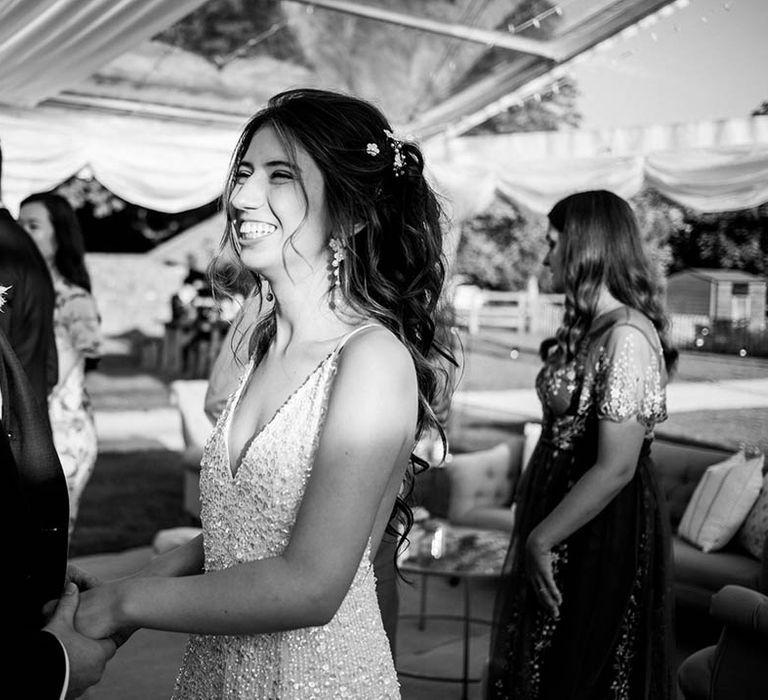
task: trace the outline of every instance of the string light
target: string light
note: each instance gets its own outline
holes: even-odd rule
[[[563,87],[560,78],[548,85],[542,85],[543,81],[538,80],[526,86],[528,89],[524,94],[519,90],[513,93],[506,95],[474,113],[462,118],[445,130],[445,135],[449,138],[459,136],[474,127],[510,109],[523,107],[528,103],[540,104],[547,95],[558,95]]]
[[[536,103],[541,103],[545,94],[558,95],[561,88],[560,82],[567,74],[570,67],[584,63],[597,54],[615,46],[617,39],[626,40],[637,35],[641,29],[647,29],[658,23],[660,19],[669,17],[677,10],[690,7],[690,0],[675,0],[670,4],[665,6],[656,12],[648,15],[619,33],[576,55],[569,60],[553,68],[544,78],[554,81],[547,87],[541,87],[541,80],[535,80],[511,94],[497,100],[474,113],[461,118],[446,128],[445,133],[448,137],[458,136],[489,119],[489,114],[495,116],[515,106],[523,106],[527,100],[532,100]],[[539,26],[541,21],[552,14],[561,15],[567,0],[518,25],[508,24],[507,29],[511,32],[519,32],[530,26]],[[634,50],[630,49],[623,52],[619,58],[623,59],[634,55]],[[650,37],[655,43],[660,38],[657,32],[651,32]],[[726,11],[730,10],[732,3],[727,1],[723,6]],[[675,32],[680,32],[680,27],[676,22],[672,27]],[[618,65],[618,59],[614,57],[611,61],[613,65]],[[528,88],[525,94],[520,94],[524,88]],[[703,17],[703,21],[709,21]]]
[[[507,30],[511,33],[519,33],[531,27],[540,28],[542,21],[553,15],[562,16],[565,6],[573,2],[575,0],[564,0],[564,1],[549,8],[539,13],[533,17],[517,25],[510,23],[507,24]]]

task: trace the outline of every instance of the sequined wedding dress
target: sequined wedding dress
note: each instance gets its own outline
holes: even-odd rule
[[[257,635],[192,635],[188,641],[173,697],[179,700],[230,698],[296,700],[352,698],[358,700],[400,698],[399,685],[377,602],[369,542],[345,599],[333,619],[324,626]],[[245,562],[279,555],[287,546],[311,471],[341,348],[352,336],[369,325],[350,332],[279,409],[244,449],[238,470],[231,474],[226,438],[232,415],[249,377],[252,363],[248,366],[238,388],[230,398],[206,444],[201,467],[201,519],[204,536],[205,570],[214,571]]]

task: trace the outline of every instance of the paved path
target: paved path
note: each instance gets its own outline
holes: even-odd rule
[[[718,410],[768,407],[768,378],[764,379],[734,380],[707,382],[671,382],[667,389],[667,405],[669,414],[703,410]],[[477,418],[483,418],[491,420],[539,420],[541,416],[539,401],[533,389],[516,389],[492,391],[471,391],[457,392],[454,396],[454,407],[460,410],[469,411]]]
[[[174,407],[162,407],[146,410],[109,410],[96,412],[96,424],[101,446],[113,450],[162,447],[171,450],[182,450],[184,446],[178,409]],[[734,380],[708,382],[672,382],[667,389],[667,402],[670,415],[701,410],[720,410],[754,408],[768,408],[768,378],[764,379]],[[539,401],[533,389],[515,389],[488,391],[459,391],[454,396],[454,407],[459,413],[471,413],[474,419],[514,423],[541,419]]]

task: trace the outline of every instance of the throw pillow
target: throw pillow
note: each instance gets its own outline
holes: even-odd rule
[[[506,507],[510,502],[517,475],[516,465],[522,446],[518,443],[503,442],[491,448],[467,453],[453,454],[446,468],[450,476],[450,490],[449,517],[453,522],[460,522],[463,515],[476,508]]]
[[[761,490],[757,500],[748,514],[738,534],[738,544],[757,559],[761,559],[768,533],[768,474],[764,478]]]
[[[708,467],[698,484],[686,508],[678,530],[679,536],[705,552],[715,551],[724,547],[733,537],[741,526],[757,499],[762,485],[763,456],[747,459],[742,451],[724,461]]]

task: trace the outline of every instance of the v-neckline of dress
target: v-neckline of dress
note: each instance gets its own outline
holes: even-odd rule
[[[337,349],[333,349],[317,365],[283,401],[275,410],[267,421],[261,425],[244,444],[237,459],[234,472],[229,447],[230,443],[229,439],[232,420],[236,409],[258,363],[252,360],[234,398],[226,419],[223,432],[224,446],[226,454],[227,474],[233,482],[241,469],[244,460],[254,443],[275,421],[284,410],[301,391],[308,385],[311,380],[334,354]]]

